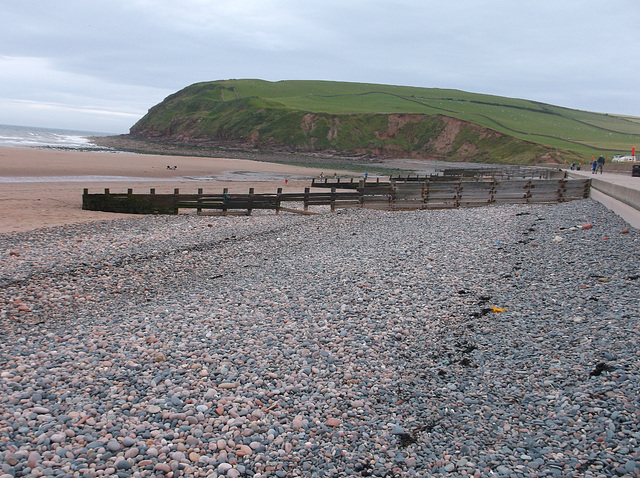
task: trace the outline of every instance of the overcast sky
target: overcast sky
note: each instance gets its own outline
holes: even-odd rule
[[[584,110],[640,116],[640,0],[230,0],[3,0],[0,4],[0,123],[124,133],[153,106],[175,91],[196,82],[234,78],[256,78],[268,80],[315,79],[459,89],[466,91],[529,99]]]

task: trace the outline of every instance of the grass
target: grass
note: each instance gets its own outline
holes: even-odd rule
[[[602,154],[611,155],[631,151],[632,146],[640,146],[640,118],[575,110],[527,100],[464,92],[457,90],[371,84],[321,81],[287,81],[271,82],[255,79],[196,83],[174,94],[152,108],[144,118],[132,128],[132,132],[153,131],[164,136],[179,133],[184,137],[203,137],[245,140],[257,131],[261,140],[285,144],[300,148],[333,149],[358,152],[363,149],[392,148],[429,153],[428,139],[442,131],[438,118],[442,116],[457,118],[501,133],[512,139],[497,142],[481,141],[479,134],[466,133],[466,140],[480,146],[479,155],[489,161],[505,162],[514,156],[523,156],[516,161],[526,162],[528,157],[556,150],[565,152],[565,160]],[[408,125],[396,138],[376,139],[376,132],[386,130],[386,115],[394,113],[427,115],[433,119],[420,126]],[[309,132],[301,131],[300,124],[307,113],[314,113],[314,129]]]

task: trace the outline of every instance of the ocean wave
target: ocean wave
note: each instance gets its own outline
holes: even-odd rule
[[[0,147],[48,148],[53,149],[94,150],[109,150],[107,148],[97,145],[91,141],[90,136],[102,136],[106,134],[102,133],[86,132],[81,131],[65,130],[20,126],[6,125],[0,125]]]

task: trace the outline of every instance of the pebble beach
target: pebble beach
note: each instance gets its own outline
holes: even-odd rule
[[[253,477],[442,476],[581,477],[640,476],[640,345],[640,233],[595,201],[588,199],[555,205],[520,205],[433,211],[394,212],[350,209],[310,216],[261,212],[248,217],[144,216],[0,234],[0,477]]]

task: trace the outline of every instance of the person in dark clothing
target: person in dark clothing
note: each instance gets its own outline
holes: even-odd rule
[[[599,171],[602,175],[603,171],[603,167],[605,163],[605,158],[603,155],[599,155],[601,156],[597,159],[597,167],[596,172]]]

